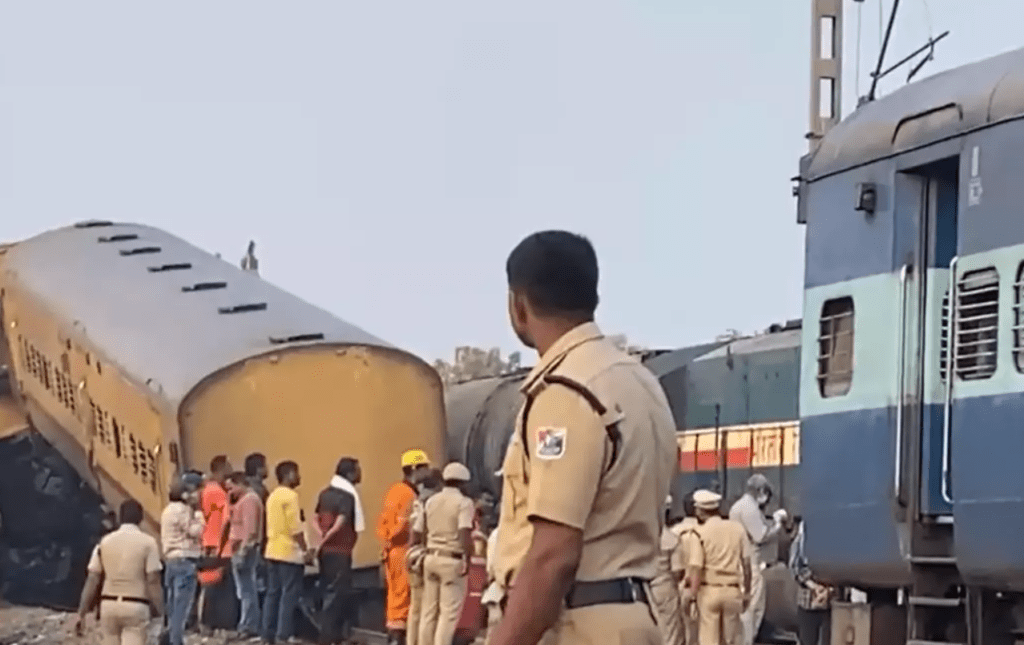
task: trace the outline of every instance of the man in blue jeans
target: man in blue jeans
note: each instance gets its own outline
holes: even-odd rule
[[[197,561],[201,553],[200,540],[204,527],[203,515],[198,508],[198,498],[194,491],[190,491],[181,479],[176,479],[170,486],[169,496],[170,502],[161,515],[161,548],[164,561],[164,581],[169,640],[171,645],[183,645],[185,625],[191,611],[197,588]]]
[[[260,546],[263,535],[263,503],[258,494],[251,489],[245,473],[237,472],[230,475],[227,482],[228,492],[233,504],[231,513],[229,538],[231,545],[232,563],[237,597],[240,603],[240,615],[237,630],[242,638],[257,637],[260,624],[260,610],[257,583],[257,567],[261,559]]]
[[[277,465],[275,472],[279,485],[268,497],[266,507],[267,542],[265,552],[268,576],[267,591],[263,611],[263,640],[268,643],[281,642],[294,642],[294,614],[301,592],[305,564],[311,561],[312,553],[305,542],[299,499],[296,489],[300,482],[298,466],[294,461],[284,461]]]

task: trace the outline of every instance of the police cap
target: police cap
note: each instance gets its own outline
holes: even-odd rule
[[[453,462],[446,465],[442,473],[442,479],[445,481],[459,481],[468,482],[471,478],[470,472],[466,466],[457,462]]]
[[[696,508],[706,510],[718,510],[721,502],[721,495],[711,491],[702,489],[694,492],[693,497]]]

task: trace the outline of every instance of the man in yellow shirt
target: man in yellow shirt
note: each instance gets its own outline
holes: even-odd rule
[[[302,524],[299,498],[295,489],[300,485],[299,467],[294,461],[283,461],[276,466],[275,472],[279,485],[269,496],[266,503],[266,522],[267,542],[264,554],[268,571],[267,590],[263,610],[262,639],[269,643],[290,641],[294,633],[294,614],[301,593],[304,564],[312,560],[312,552],[307,545]]]

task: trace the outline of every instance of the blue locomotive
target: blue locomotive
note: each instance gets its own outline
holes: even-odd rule
[[[865,589],[869,598],[863,623],[840,614],[838,620],[848,622],[843,643],[1011,643],[1024,633],[1024,427],[1024,205],[1024,48],[938,74],[863,105],[825,134],[816,148],[801,160],[797,189],[799,221],[807,225],[800,392],[801,490],[807,555],[813,570],[826,581]]]

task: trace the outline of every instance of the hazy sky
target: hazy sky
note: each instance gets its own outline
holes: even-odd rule
[[[808,122],[810,0],[578,0],[497,2],[213,1],[0,0],[0,239],[14,240],[78,220],[97,217],[158,225],[236,263],[253,237],[265,278],[424,358],[448,357],[457,343],[519,348],[507,325],[503,266],[507,253],[524,234],[541,228],[562,227],[585,233],[596,243],[602,271],[600,320],[608,332],[626,332],[633,341],[667,348],[708,340],[730,327],[749,332],[800,314],[803,240],[790,191]],[[1024,2],[1013,0],[904,0],[889,58],[892,62],[946,28],[954,31],[939,47],[927,74],[1023,45]],[[879,44],[879,0],[862,4],[861,92]],[[847,1],[845,109],[853,108],[858,4]],[[887,92],[903,84],[905,70],[882,85]]]

